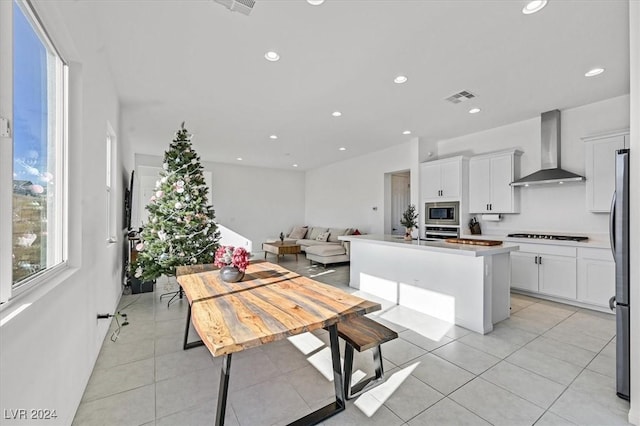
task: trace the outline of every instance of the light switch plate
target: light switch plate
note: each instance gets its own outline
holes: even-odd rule
[[[9,137],[11,136],[8,119],[1,117],[0,118],[0,137]]]

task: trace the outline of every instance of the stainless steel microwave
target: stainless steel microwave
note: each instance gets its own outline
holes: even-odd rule
[[[425,225],[459,225],[460,218],[459,217],[459,202],[435,202],[425,203]]]

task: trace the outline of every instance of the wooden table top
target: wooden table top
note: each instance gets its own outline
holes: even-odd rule
[[[178,280],[191,304],[191,320],[202,340],[214,356],[228,354],[305,332],[329,326],[349,317],[361,315],[381,309],[381,305],[352,295],[334,287],[317,282],[269,262],[253,262],[248,267],[244,280],[237,283],[226,283],[220,280],[218,270],[179,276]]]

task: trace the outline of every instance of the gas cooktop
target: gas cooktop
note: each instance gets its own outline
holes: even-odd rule
[[[512,234],[508,234],[507,237],[518,238],[541,239],[553,240],[572,241],[583,241],[588,240],[588,237],[582,236],[572,236],[562,235],[542,234],[520,233],[514,233]]]

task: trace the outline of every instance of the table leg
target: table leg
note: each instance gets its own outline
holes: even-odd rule
[[[204,345],[203,341],[201,340],[196,341],[188,343],[189,327],[190,329],[191,319],[191,304],[189,304],[188,307],[187,317],[184,337],[183,350],[185,350]]]
[[[332,360],[332,364],[334,376],[334,386],[336,397],[335,401],[320,409],[289,424],[291,426],[315,425],[345,410],[345,395],[338,340],[337,324],[327,327],[330,335],[330,341]]]
[[[216,417],[215,424],[217,426],[224,426],[226,407],[229,379],[231,366],[231,362],[232,354],[227,354],[223,359],[222,363],[220,383],[218,396]]]
[[[331,351],[332,357],[332,363],[334,375],[334,385],[336,396],[336,403],[338,407],[341,407],[340,411],[344,410],[345,406],[345,396],[343,384],[342,368],[340,356],[340,352],[338,338],[337,323],[329,327]]]

